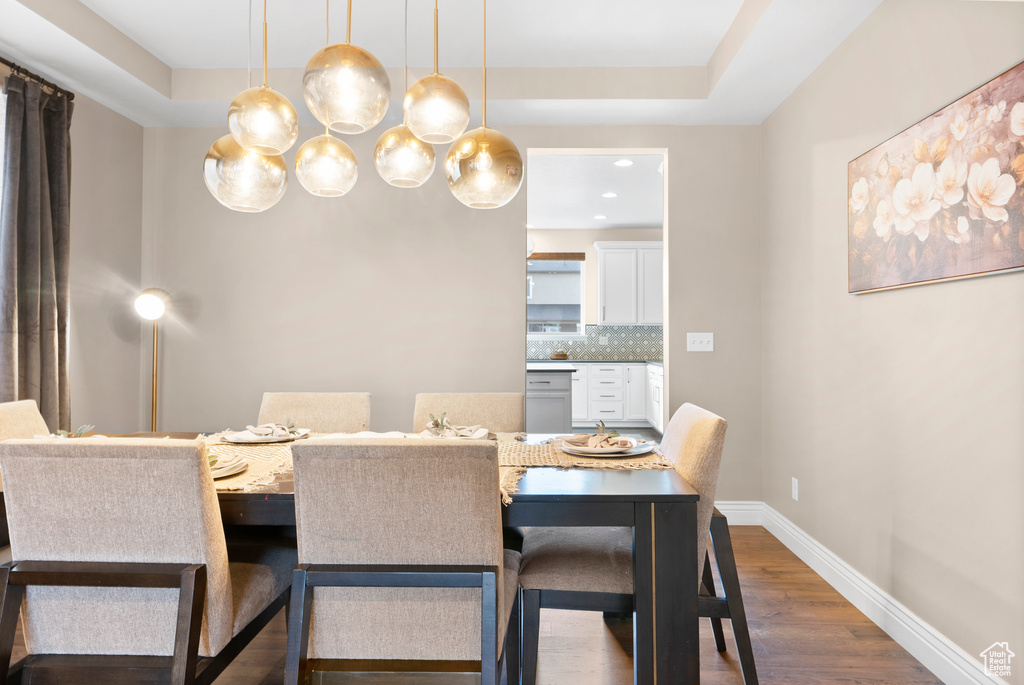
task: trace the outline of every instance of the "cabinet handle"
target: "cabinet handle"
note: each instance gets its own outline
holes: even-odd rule
[[[605,312],[606,312],[606,308],[603,304],[602,309],[602,313],[601,317],[603,321],[604,320],[606,315]]]
[[[598,383],[603,384],[614,384],[614,382],[612,381],[601,381]]]
[[[549,384],[552,382],[550,381],[530,381],[531,384]]]
[[[614,398],[614,395],[600,395],[601,398]]]
[[[599,413],[616,413],[616,411],[614,410],[600,410]]]

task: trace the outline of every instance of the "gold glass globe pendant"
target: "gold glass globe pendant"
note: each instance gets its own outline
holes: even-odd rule
[[[316,53],[308,62],[303,77],[303,88],[306,104],[317,119],[331,130],[346,134],[358,134],[376,126],[383,118],[389,105],[391,86],[387,72],[379,60],[366,50],[351,43],[351,16],[352,0],[348,0],[348,24],[345,44],[328,45]]]
[[[288,99],[267,86],[267,0],[264,1],[263,38],[263,86],[247,89],[236,96],[229,107],[228,118],[229,129],[240,146],[265,155],[280,155],[292,147],[297,140],[299,127],[297,112]]]
[[[488,209],[504,206],[517,194],[523,179],[523,165],[521,155],[511,139],[497,131],[487,128],[486,32],[486,0],[484,0],[484,54],[483,69],[482,126],[463,134],[452,143],[445,161],[445,171],[449,186],[456,199],[471,208]]]
[[[469,101],[463,89],[453,80],[440,74],[438,70],[438,8],[435,0],[434,19],[434,73],[415,82],[406,92],[403,105],[404,117],[409,127],[419,139],[432,144],[448,144],[465,131],[470,117]]]
[[[209,190],[220,203],[233,210],[244,212],[260,212],[270,208],[280,200],[287,187],[287,167],[281,155],[262,155],[252,149],[242,148],[231,134],[220,137],[210,148],[204,161],[204,179]]]
[[[433,146],[417,137],[409,128],[406,120],[402,124],[387,130],[379,137],[375,150],[374,157],[375,167],[382,179],[392,186],[403,188],[412,188],[421,186],[432,174],[435,163]],[[405,0],[405,32],[404,36],[405,54],[405,78],[404,85],[408,90],[408,42],[407,37],[408,15],[408,0]]]

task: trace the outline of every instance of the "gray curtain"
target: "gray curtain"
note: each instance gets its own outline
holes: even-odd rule
[[[7,99],[4,159],[5,170],[0,215],[0,401],[35,399],[50,430],[70,429],[70,400],[67,351],[69,284],[70,125],[73,105],[67,97],[43,92],[38,83],[12,75],[4,82]]]

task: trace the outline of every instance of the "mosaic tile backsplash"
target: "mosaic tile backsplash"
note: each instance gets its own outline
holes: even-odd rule
[[[531,338],[527,340],[527,360],[548,360],[553,352],[562,347],[566,349],[570,360],[633,361],[663,361],[663,326],[607,326],[589,325],[585,327],[586,340],[567,340],[558,337],[542,338]],[[598,339],[603,336],[608,336],[608,345],[600,345]]]

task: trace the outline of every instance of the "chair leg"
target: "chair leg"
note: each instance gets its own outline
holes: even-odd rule
[[[521,672],[521,685],[535,685],[537,676],[537,667],[539,642],[540,597],[541,590],[525,590],[521,591],[522,627],[522,634],[521,647],[522,651]]]
[[[192,685],[195,681],[198,653],[206,591],[207,577],[205,565],[193,565],[181,572],[177,621],[171,677],[171,685]]]
[[[705,556],[702,578],[702,586],[708,596],[717,598],[710,561],[710,548],[709,551]],[[717,652],[726,652],[726,646],[721,618],[710,617],[712,627],[716,645]]]
[[[749,632],[744,610],[736,566],[726,516],[712,516],[711,533],[724,591],[729,610],[731,623],[738,650],[745,685],[757,685],[758,681]]]
[[[314,589],[306,584],[307,570],[301,566],[293,572],[288,620],[287,646],[284,682],[288,685],[305,685],[308,679],[307,668],[307,655],[311,609]]]
[[[0,595],[2,603],[0,607],[0,685],[5,685],[9,682],[8,675],[18,619],[24,593],[24,586],[8,584],[10,567],[0,567]]]
[[[506,633],[505,650],[506,685],[519,685],[521,669],[521,601],[522,589],[517,592]]]
[[[483,572],[481,580],[482,604],[481,609],[481,685],[499,685],[497,642],[497,597],[496,574],[492,572]]]

